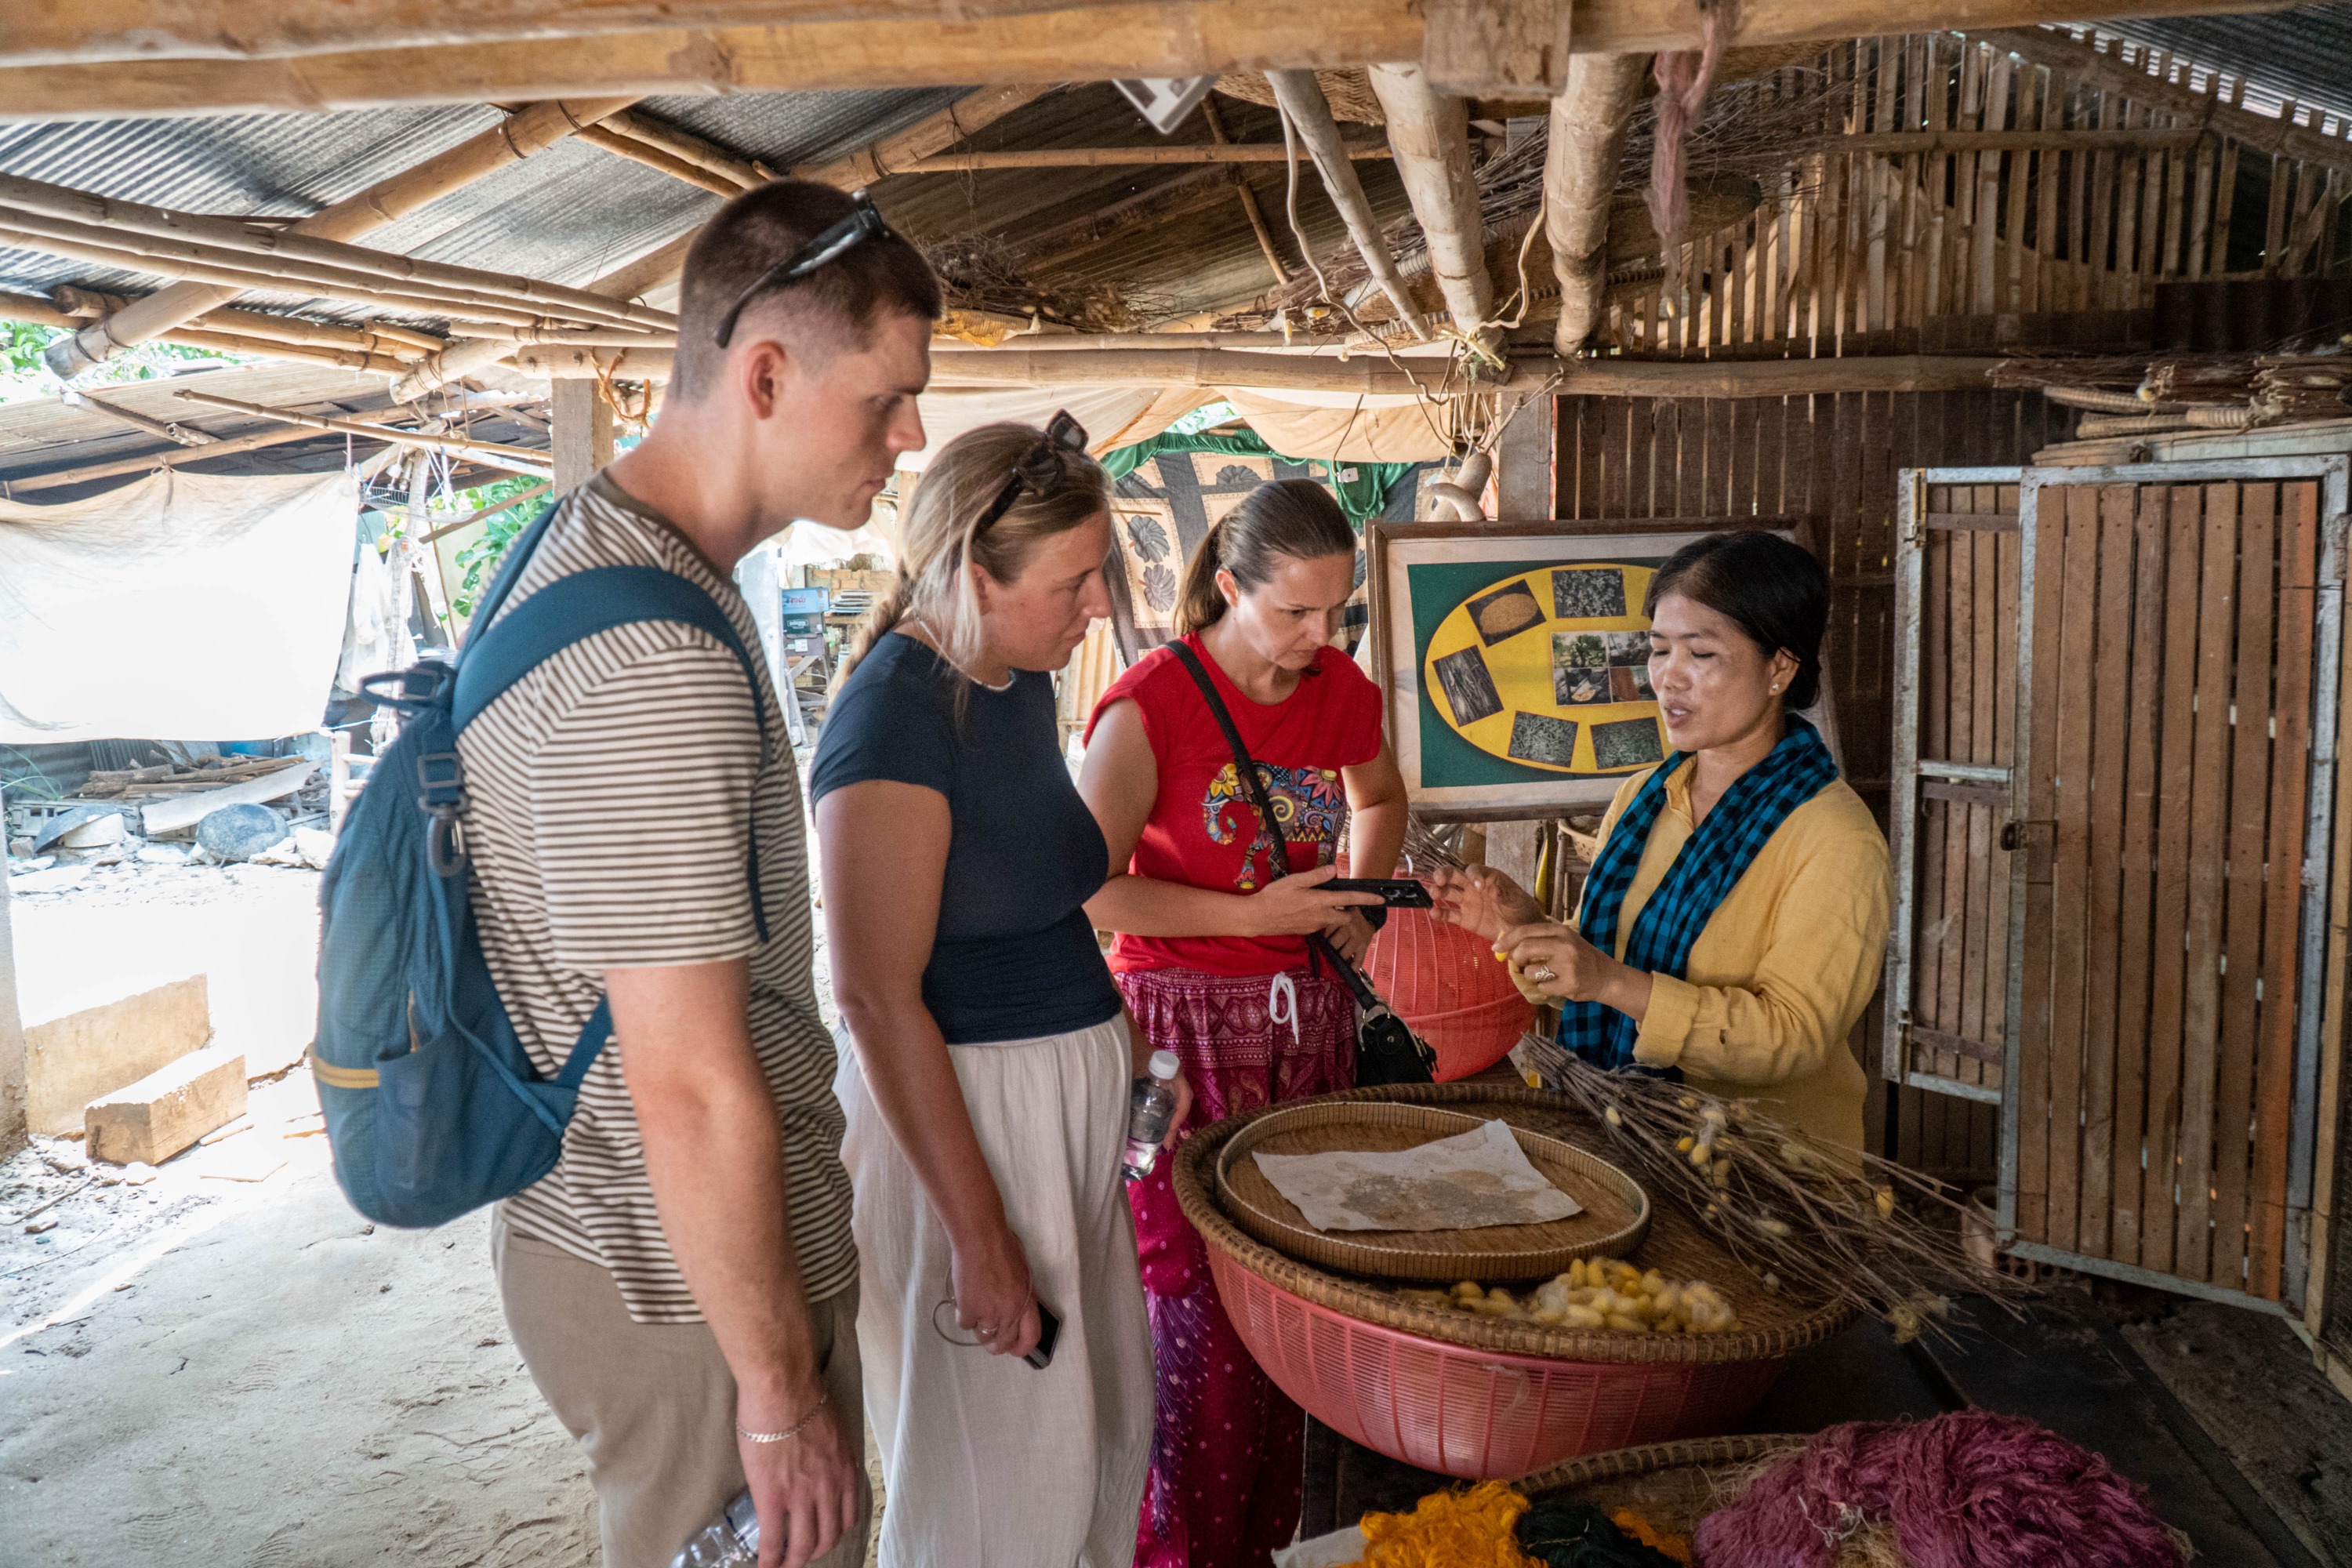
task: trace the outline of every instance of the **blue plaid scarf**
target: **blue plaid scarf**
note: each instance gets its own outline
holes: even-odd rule
[[[1636,970],[1683,977],[1693,945],[1711,916],[1786,817],[1837,777],[1837,766],[1812,726],[1792,716],[1782,738],[1764,760],[1737,780],[1692,836],[1634,921],[1622,961]],[[1578,924],[1582,937],[1602,953],[1614,953],[1622,903],[1665,798],[1667,778],[1688,759],[1677,752],[1645,781],[1609,834],[1583,889]],[[1629,1016],[1596,1002],[1564,1003],[1558,1041],[1586,1061],[1609,1071],[1632,1068],[1638,1026]]]

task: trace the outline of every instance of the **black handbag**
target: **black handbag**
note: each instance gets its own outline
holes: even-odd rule
[[[1360,973],[1318,931],[1307,935],[1309,949],[1329,965],[1352,993],[1358,1010],[1356,1081],[1358,1087],[1432,1082],[1435,1054],[1381,999]],[[1200,689],[1231,748],[1240,783],[1273,847],[1268,857],[1270,877],[1287,875],[1287,844],[1259,766],[1251,757],[1227,708],[1197,656],[1184,643],[1169,644]]]

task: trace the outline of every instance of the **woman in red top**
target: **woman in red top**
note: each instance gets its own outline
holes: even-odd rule
[[[1262,485],[1206,535],[1187,571],[1177,626],[1209,673],[1268,785],[1285,842],[1272,845],[1241,785],[1229,744],[1192,678],[1170,648],[1152,652],[1106,692],[1091,718],[1080,789],[1108,842],[1110,879],[1087,907],[1097,926],[1118,933],[1109,959],[1115,978],[1152,1047],[1176,1052],[1193,1088],[1192,1127],[1264,1105],[1350,1087],[1354,1074],[1354,1007],[1344,984],[1308,957],[1306,935],[1321,931],[1350,959],[1360,958],[1373,930],[1358,910],[1377,898],[1327,890],[1344,829],[1355,875],[1388,875],[1406,828],[1407,794],[1383,735],[1379,689],[1332,644],[1353,580],[1356,538],[1328,490],[1296,479]],[[1254,1568],[1292,1540],[1300,1508],[1302,1414],[1256,1368],[1218,1303],[1201,1238],[1177,1209],[1166,1162],[1129,1191],[1157,1354],[1159,1385],[1151,1468],[1138,1538],[1137,1568]],[[1292,874],[1268,875],[1276,853]]]

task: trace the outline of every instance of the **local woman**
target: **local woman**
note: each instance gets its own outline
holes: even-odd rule
[[[1059,415],[1048,435],[1017,425],[985,426],[951,441],[934,458],[900,525],[900,570],[826,719],[812,776],[835,991],[852,1042],[838,1079],[861,1264],[859,1331],[868,1419],[881,1453],[889,1505],[880,1527],[880,1563],[898,1568],[995,1568],[1045,1563],[1107,1568],[1129,1563],[1150,1450],[1153,1382],[1150,1337],[1120,1171],[1131,1085],[1150,1054],[1126,1016],[1083,905],[1103,882],[1107,847],[1063,761],[1051,679],[1108,604],[1101,570],[1109,544],[1106,480],[1074,422]]]
[[[1405,826],[1406,792],[1382,734],[1379,689],[1332,644],[1353,580],[1356,537],[1328,490],[1297,479],[1260,486],[1208,533],[1189,565],[1177,616],[1181,640],[1215,688],[1266,784],[1279,825],[1263,825],[1242,785],[1230,744],[1192,674],[1171,647],[1144,658],[1104,694],[1092,717],[1080,790],[1108,841],[1110,878],[1087,905],[1096,925],[1118,932],[1110,965],[1151,1047],[1176,1052],[1194,1089],[1193,1123],[1351,1086],[1354,1075],[1354,1005],[1341,982],[1308,954],[1307,935],[1321,932],[1348,958],[1360,958],[1373,931],[1360,910],[1378,898],[1328,889],[1343,829],[1356,876],[1386,876],[1394,867]],[[1177,1208],[1165,1163],[1130,1191],[1156,1347],[1159,1387],[1152,1473],[1135,1545],[1142,1568],[1213,1568],[1261,1563],[1292,1539],[1300,1509],[1302,1415],[1258,1370],[1219,1305],[1201,1238]]]
[[[1822,1144],[1861,1149],[1865,1079],[1847,1039],[1878,983],[1891,900],[1887,846],[1869,810],[1843,781],[1814,727],[1795,714],[1816,701],[1828,605],[1827,578],[1810,552],[1768,532],[1735,531],[1708,536],[1677,552],[1654,574],[1644,609],[1651,621],[1649,673],[1673,755],[1623,783],[1603,820],[1601,842],[1573,925],[1550,924],[1521,889],[1486,868],[1439,878],[1440,912],[1495,941],[1525,992],[1562,1005],[1561,1042],[1598,1067],[1672,1071],[1712,1093],[1758,1099]]]

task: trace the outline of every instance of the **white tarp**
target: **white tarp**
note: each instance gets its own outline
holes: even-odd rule
[[[47,506],[0,501],[0,742],[26,744],[115,738],[173,740],[255,739],[310,731],[320,723],[342,647],[355,545],[359,484],[354,474],[255,478],[185,475],[167,470],[91,500]]]

